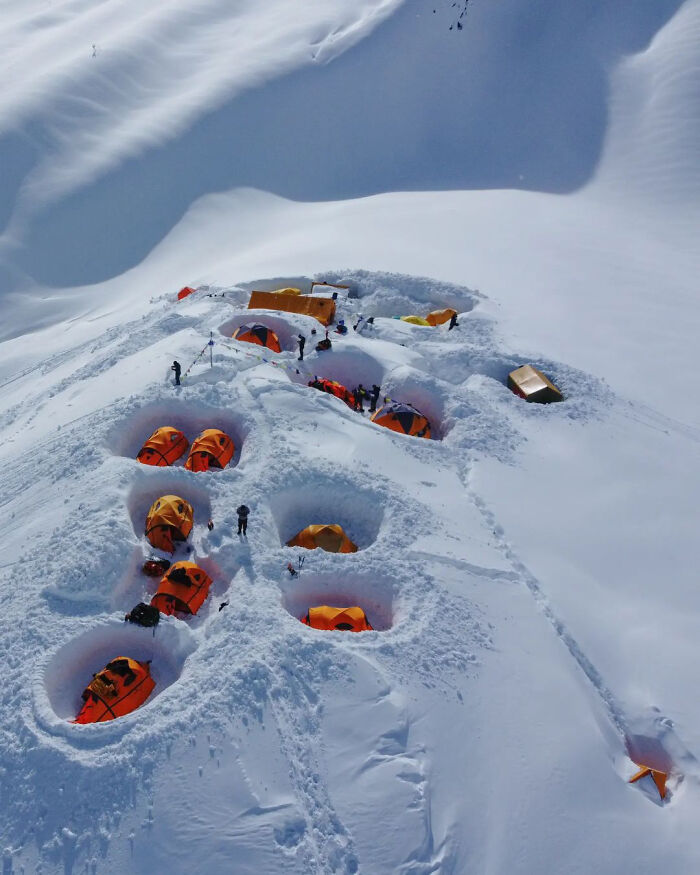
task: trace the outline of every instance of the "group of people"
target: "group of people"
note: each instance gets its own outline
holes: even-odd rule
[[[380,393],[380,386],[373,384],[372,389],[368,391],[361,383],[352,391],[354,400],[353,409],[359,412],[364,413],[363,399],[369,399],[370,405],[369,410],[370,414],[376,412],[376,408]]]

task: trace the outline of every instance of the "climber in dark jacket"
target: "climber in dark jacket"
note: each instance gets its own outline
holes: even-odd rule
[[[298,337],[298,341],[299,353],[298,360],[301,361],[303,360],[305,343],[306,341],[305,336],[299,333]]]
[[[459,325],[458,321],[457,320],[457,315],[456,313],[451,316],[451,317],[449,325],[448,330],[452,330],[454,327],[458,327]]]
[[[178,361],[173,361],[171,369],[175,374],[175,385],[180,385],[181,366]]]
[[[354,400],[354,411],[364,412],[363,404],[362,399],[368,395],[362,384],[360,384],[353,390]]]
[[[239,535],[243,534],[245,536],[247,533],[247,525],[249,512],[249,508],[246,505],[242,504],[236,510],[238,517],[238,530],[237,534]]]
[[[373,384],[372,389],[370,393],[370,412],[372,413],[376,412],[376,407],[377,403],[380,393],[380,386]]]

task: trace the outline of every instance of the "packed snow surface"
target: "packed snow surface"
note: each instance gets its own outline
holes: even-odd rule
[[[700,869],[700,706],[696,694],[700,402],[692,390],[698,336],[700,0],[543,4],[473,1],[458,33],[452,3],[378,0],[111,3],[0,0],[3,88],[0,98],[0,346],[4,682],[0,696],[0,828],[3,875],[22,872],[207,873],[690,873]],[[144,538],[145,513],[162,494],[177,494],[194,506],[194,531],[174,557],[198,562],[214,580],[209,598],[195,618],[163,617],[156,631],[123,623],[124,614],[156,591],[140,567],[153,550]],[[144,706],[119,720],[84,727],[71,724],[92,674],[121,654],[150,662],[156,688]],[[191,442],[204,428],[222,428],[237,448],[227,469],[202,473],[140,465],[134,457],[160,425],[177,426]],[[336,313],[351,329],[323,353],[314,350],[325,329],[311,317],[246,308],[251,290],[310,285],[314,279],[340,284]],[[410,403],[431,420],[432,440],[397,434],[307,383],[315,377],[381,388],[381,396]],[[565,394],[559,405],[527,405],[504,385],[509,372],[525,362],[542,369]],[[357,634],[314,630],[299,622],[311,605],[362,606],[375,630]],[[336,522],[359,547],[352,555],[288,548],[286,542],[308,524]],[[251,317],[279,335],[281,354],[231,339]],[[426,328],[395,318],[449,307],[458,311],[459,326]],[[662,801],[649,777],[629,785],[637,761],[668,772],[668,796]],[[236,507],[251,507],[247,539],[236,535]],[[174,387],[170,364],[182,362],[182,386]],[[298,361],[298,334],[307,338],[304,360]],[[176,301],[185,283],[197,292]]]

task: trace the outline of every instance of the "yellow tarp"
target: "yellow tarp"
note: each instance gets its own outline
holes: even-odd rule
[[[430,323],[425,319],[416,315],[411,315],[407,316],[400,317],[402,321],[421,326],[430,326]]]

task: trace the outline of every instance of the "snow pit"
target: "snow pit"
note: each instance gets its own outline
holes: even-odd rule
[[[384,512],[380,497],[369,490],[360,490],[340,472],[336,478],[316,476],[313,483],[301,482],[270,496],[270,508],[280,536],[280,541],[283,546],[306,526],[318,524],[338,524],[343,528],[347,536],[357,545],[359,550],[366,549],[376,540],[382,521]]]
[[[108,440],[114,454],[124,456],[135,460],[144,443],[157,428],[168,425],[181,430],[188,439],[190,446],[195,438],[205,429],[214,428],[220,429],[233,439],[235,447],[234,455],[226,470],[236,466],[240,458],[241,450],[249,429],[231,412],[209,407],[195,401],[187,403],[175,400],[164,400],[146,405],[134,412],[128,420],[122,422],[109,433]],[[186,452],[171,468],[184,467],[188,453]]]
[[[379,409],[383,397],[388,396],[394,400],[409,404],[426,417],[430,423],[432,440],[440,440],[446,435],[442,424],[445,417],[445,403],[447,396],[447,388],[432,377],[409,368],[401,367],[392,371],[391,376],[383,387],[378,405]]]
[[[194,651],[196,644],[186,625],[181,623],[161,623],[155,636],[152,629],[142,628],[116,619],[88,631],[64,645],[47,659],[37,691],[37,712],[52,724],[51,713],[60,721],[72,721],[80,710],[82,693],[94,674],[103,668],[111,660],[119,656],[128,656],[139,661],[152,660],[150,670],[156,686],[148,700],[135,714],[151,705],[158,696],[179,678],[186,659]],[[82,731],[83,727],[75,726],[74,731]],[[116,721],[109,721],[99,726],[108,725]],[[45,709],[47,703],[50,709],[49,715]]]
[[[307,614],[310,607],[325,605],[336,607],[345,607],[358,606],[364,610],[368,620],[375,631],[386,631],[392,627],[394,615],[394,581],[375,575],[344,574],[340,575],[327,573],[313,574],[303,572],[300,577],[285,580],[279,585],[282,592],[282,604],[289,613],[298,620]],[[314,634],[318,634],[317,630],[309,630]]]
[[[140,471],[138,481],[133,487],[126,502],[134,531],[139,538],[144,535],[146,517],[151,506],[162,495],[175,495],[186,500],[194,509],[194,527],[205,527],[211,516],[211,505],[208,493],[204,484],[207,480],[199,475],[193,475],[183,469],[151,468],[147,466],[138,466],[144,470]],[[194,534],[194,528],[190,540]]]
[[[312,372],[314,376],[339,382],[351,391],[361,383],[369,391],[374,383],[381,386],[385,373],[385,367],[376,359],[358,348],[344,349],[335,344],[331,352],[310,356],[315,344],[307,336],[307,349],[308,357],[301,366],[308,372]],[[304,373],[298,375],[287,372],[292,381],[304,385],[308,385],[309,377]]]
[[[258,310],[246,310],[242,314],[238,314],[221,324],[218,330],[227,340],[233,343],[239,342],[233,339],[233,335],[237,328],[244,324],[254,323],[263,325],[275,333],[279,341],[282,350],[293,350],[297,348],[297,337],[299,330],[288,321],[281,317],[270,315],[266,312],[262,316]],[[271,350],[260,345],[260,350],[275,354]],[[255,344],[240,342],[245,347],[255,347]]]

